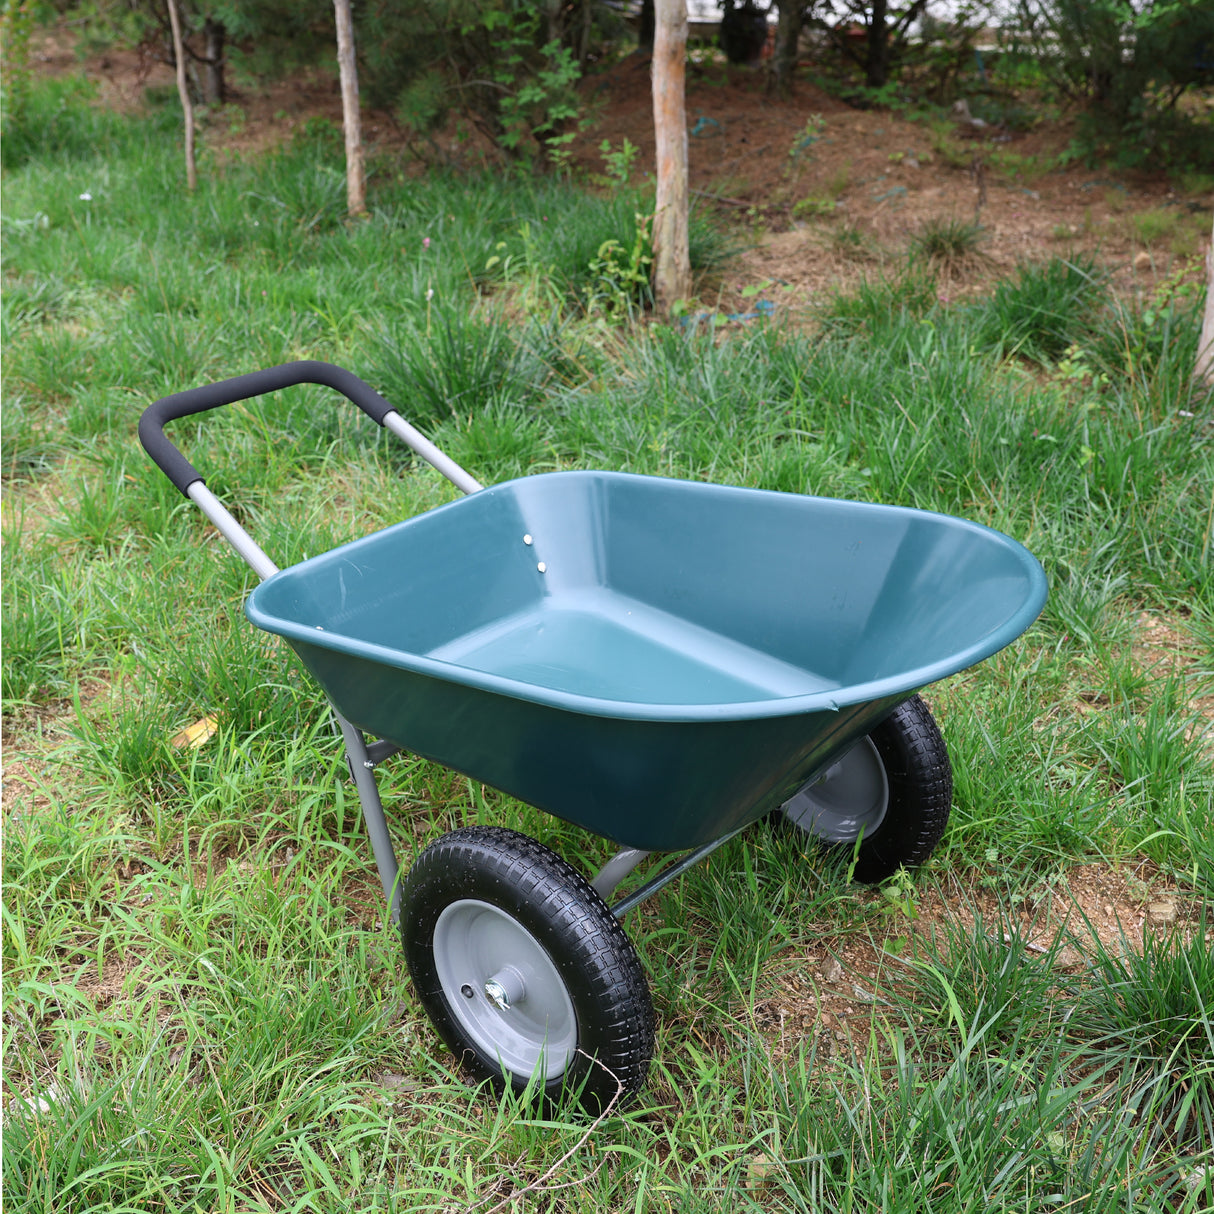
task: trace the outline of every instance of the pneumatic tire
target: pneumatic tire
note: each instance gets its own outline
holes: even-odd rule
[[[417,994],[436,1029],[473,1081],[530,1092],[548,1102],[573,1092],[588,1111],[599,1112],[618,1096],[627,1099],[642,1088],[654,1046],[654,1017],[647,983],[635,949],[605,902],[579,872],[542,844],[517,832],[495,827],[470,827],[447,833],[419,855],[403,884],[401,931],[407,962]]]
[[[926,703],[917,695],[907,700],[818,779],[803,786],[778,811],[789,823],[814,837],[831,850],[855,859],[853,878],[864,883],[879,883],[902,867],[913,868],[923,864],[931,855],[947,827],[952,798],[952,773],[946,745]]]

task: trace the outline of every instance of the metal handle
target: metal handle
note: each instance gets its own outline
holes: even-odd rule
[[[152,404],[141,415],[138,430],[141,445],[174,486],[197,504],[242,557],[263,579],[276,572],[277,567],[205,485],[203,477],[166,435],[163,427],[169,421],[306,383],[332,387],[356,405],[376,423],[388,429],[465,493],[477,492],[483,486],[408,423],[383,397],[357,376],[341,367],[320,361],[300,360],[166,396]]]
[[[346,397],[378,424],[387,427],[465,492],[474,492],[482,486],[398,415],[393,406],[353,373],[335,365],[311,359],[289,363],[177,393],[158,400],[144,411],[139,421],[139,438],[147,453],[181,493],[190,497],[190,486],[205,479],[164,433],[164,425],[169,421],[306,383],[331,387]]]

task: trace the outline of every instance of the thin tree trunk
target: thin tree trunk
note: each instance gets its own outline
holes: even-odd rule
[[[581,19],[577,52],[579,67],[585,72],[589,57],[589,49],[593,27],[593,7],[592,0],[582,0],[581,7]]]
[[[358,83],[354,44],[354,34],[350,0],[334,0],[346,156],[348,213],[352,218],[366,214],[365,171],[361,132]]]
[[[562,19],[564,7],[564,0],[548,0],[546,17],[547,23],[547,42],[563,43],[564,25]]]
[[[789,94],[798,57],[799,45],[805,13],[805,0],[778,0],[778,18],[775,45],[768,81],[769,90],[783,97]]]
[[[638,50],[643,53],[652,51],[654,43],[655,21],[655,0],[642,0],[638,32]]]
[[[886,83],[888,64],[888,33],[886,27],[887,0],[875,0],[871,7],[867,49],[866,80],[869,87],[881,87]]]
[[[223,105],[226,99],[225,70],[225,58],[226,28],[222,22],[207,17],[204,22],[204,88],[203,95],[207,105]]]
[[[1211,243],[1206,256],[1207,280],[1207,289],[1203,322],[1194,373],[1195,380],[1214,391],[1214,228],[1212,228]]]
[[[655,31],[652,75],[657,161],[657,191],[653,234],[655,299],[659,311],[668,316],[676,302],[690,297],[688,151],[685,105],[685,52],[688,28],[686,0],[655,0]]]
[[[184,117],[184,129],[187,187],[191,192],[196,189],[197,179],[194,140],[194,114],[187,81],[185,52],[176,0],[166,0],[170,19],[176,66],[176,81]]]

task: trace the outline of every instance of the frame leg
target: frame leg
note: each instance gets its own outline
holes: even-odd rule
[[[611,907],[613,913],[621,919],[632,909],[673,881],[752,824],[748,822],[725,835],[694,850],[660,872],[646,884]]]
[[[591,885],[602,898],[606,901],[620,884],[651,852],[632,848],[623,848],[608,860],[591,881]]]
[[[400,924],[400,895],[398,885],[399,868],[392,843],[374,773],[374,762],[360,731],[334,709],[332,714],[340,728],[345,744],[351,772],[358,793],[363,816],[393,923]]]

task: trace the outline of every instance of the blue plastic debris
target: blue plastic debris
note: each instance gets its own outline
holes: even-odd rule
[[[766,300],[758,300],[754,306],[754,310],[749,312],[728,314],[726,319],[732,321],[747,321],[758,318],[772,315],[775,310],[775,302]]]

